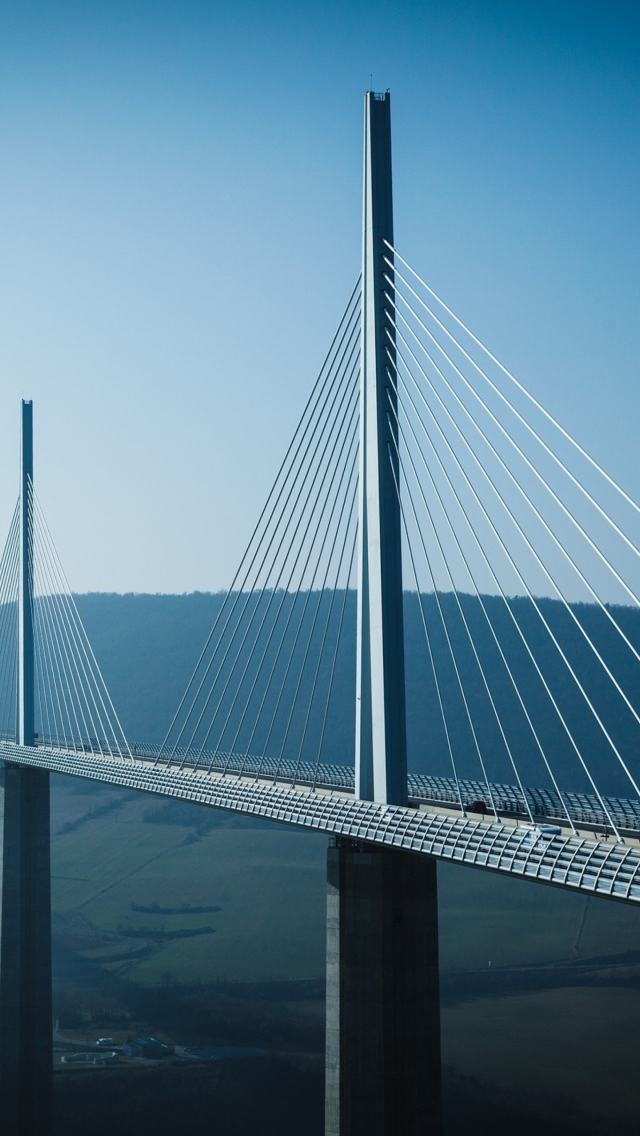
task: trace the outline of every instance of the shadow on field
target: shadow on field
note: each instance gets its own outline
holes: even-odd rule
[[[114,1136],[174,1136],[185,1132],[214,1133],[218,1136],[322,1136],[323,1078],[321,1069],[309,1070],[274,1057],[226,1061],[214,1067],[175,1066],[164,1068],[106,1070],[58,1075],[54,1079],[56,1121],[55,1136]]]
[[[323,1072],[321,1059],[304,1061],[272,1056],[260,1059],[235,1060],[211,1067],[173,1066],[163,1068],[79,1071],[54,1077],[56,1120],[54,1136],[114,1136],[170,1136],[191,1131],[226,1136],[323,1136]],[[634,1136],[634,1129],[578,1115],[566,1099],[512,1096],[487,1083],[447,1070],[444,1077],[445,1103],[445,1136],[530,1136]]]
[[[324,981],[185,985],[168,981],[153,987],[137,986],[57,943],[55,955],[55,1012],[64,1036],[89,1043],[102,1034],[117,1034],[120,1041],[129,1036],[157,1035],[171,1044],[250,1045],[268,1051],[264,1058],[243,1058],[204,1065],[188,1064],[176,1058],[155,1066],[127,1065],[96,1069],[57,1065],[54,1079],[56,1136],[171,1136],[190,1131],[232,1136],[323,1136]],[[575,1136],[637,1136],[638,1127],[601,1119],[583,1110],[577,1097],[519,1091],[499,1086],[491,1080],[468,1076],[449,1066],[444,1072],[445,1136]],[[587,985],[605,980],[633,985],[638,975],[627,965],[602,971],[596,958],[561,967],[514,968],[487,974],[443,976],[443,1005],[482,1000],[495,1007],[507,994],[556,986],[559,974]],[[624,956],[619,963],[636,962]]]

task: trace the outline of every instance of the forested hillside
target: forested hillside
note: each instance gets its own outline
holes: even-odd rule
[[[550,783],[538,748],[486,618],[487,612],[545,753],[565,788],[588,789],[588,783],[567,733],[568,729],[606,792],[632,796],[633,791],[604,731],[634,774],[640,773],[640,729],[587,642],[587,635],[633,703],[640,692],[640,665],[604,613],[594,605],[574,605],[570,612],[557,601],[539,600],[540,611],[557,640],[557,646],[530,600],[513,598],[508,609],[499,597],[484,596],[484,612],[476,597],[445,594],[439,599],[480,747],[493,779],[514,782],[514,772],[460,611],[466,620],[510,748],[525,781],[535,786]],[[161,742],[224,597],[220,594],[158,595],[93,594],[77,596],[78,605],[125,730],[132,740]],[[409,762],[411,771],[451,775],[451,763],[417,595],[408,593],[405,598]],[[435,597],[429,594],[420,598],[431,641],[448,728],[459,775],[480,777],[478,757]],[[347,597],[345,623],[321,760],[348,763],[352,762],[355,685],[355,594]],[[630,642],[640,651],[640,612],[624,607],[611,610]],[[551,696],[561,710],[567,729],[554,709]],[[545,690],[531,655],[548,683]],[[579,690],[578,681],[591,702],[592,710]],[[303,756],[314,759],[311,744]],[[562,649],[576,677],[560,656]]]

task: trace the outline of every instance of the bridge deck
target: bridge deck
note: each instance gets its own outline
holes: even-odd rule
[[[607,813],[595,794],[564,792],[561,798],[555,790],[525,787],[524,795],[517,786],[500,783],[487,784],[479,780],[460,779],[457,784],[452,778],[408,774],[408,796],[412,803],[444,806],[460,811],[460,798],[466,807],[483,800],[488,814],[493,812],[492,804],[497,813],[529,819],[529,813],[535,818],[565,824],[568,813],[577,827],[611,832],[610,816],[618,829],[628,835],[640,835],[640,801],[631,799],[602,797]],[[187,750],[177,750],[170,758],[158,748],[145,743],[134,746],[136,755],[158,763],[206,769],[210,772],[241,775],[296,786],[354,791],[354,770],[352,766],[278,760],[262,756],[209,752],[194,755]]]
[[[44,746],[26,747],[0,740],[0,761],[34,766],[56,772],[243,813],[385,846],[411,850],[445,860],[626,902],[640,903],[640,847],[636,836],[623,843],[562,833],[548,837],[516,816],[490,822],[464,816],[450,808],[423,803],[420,807],[401,807],[354,800],[353,792],[343,787],[296,786],[274,782],[251,773],[209,771],[202,767],[155,764],[150,754],[124,758]]]

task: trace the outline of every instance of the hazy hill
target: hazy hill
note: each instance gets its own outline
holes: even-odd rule
[[[92,593],[77,597],[78,606],[128,737],[157,743],[164,736],[222,600],[222,594],[150,595]],[[490,596],[483,599],[515,680],[536,727],[543,748],[565,787],[586,790],[589,785],[516,627],[520,626],[572,733],[605,791],[632,796],[632,791],[599,726],[530,601],[520,598],[510,600],[511,615],[501,600]],[[409,760],[411,770],[451,775],[451,767],[417,595],[408,593],[405,602]],[[540,608],[607,731],[632,770],[640,773],[640,731],[572,618],[558,601],[540,600]],[[549,785],[548,776],[478,599],[463,595],[460,602],[513,754],[525,781],[534,785]],[[454,595],[444,595],[440,599],[479,742],[493,779],[514,782],[514,774]],[[422,597],[455,757],[461,776],[480,777],[480,768],[435,599],[432,595]],[[353,750],[355,647],[355,596],[349,595],[339,678],[336,685],[322,759],[350,763]],[[571,609],[633,702],[640,691],[640,665],[599,608],[582,604]],[[640,612],[623,607],[613,611],[630,641],[640,650]]]

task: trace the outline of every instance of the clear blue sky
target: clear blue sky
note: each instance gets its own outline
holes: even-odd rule
[[[362,97],[366,87],[392,88],[397,246],[530,388],[634,495],[640,498],[640,218],[639,11],[637,3],[355,3],[281,3],[109,0],[0,2],[0,527],[8,526],[17,488],[19,399],[35,398],[37,487],[74,590],[184,591],[217,589],[228,583],[359,268]]]

